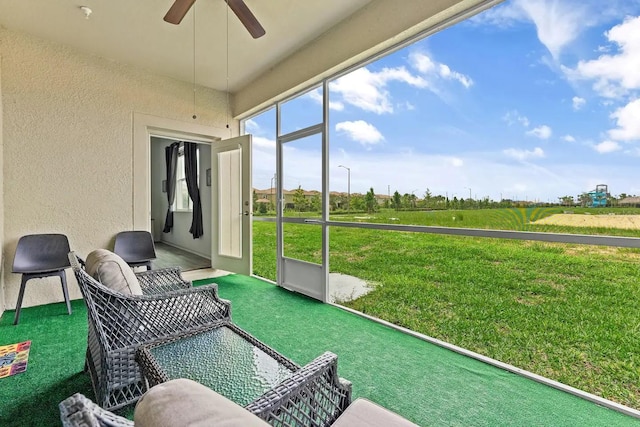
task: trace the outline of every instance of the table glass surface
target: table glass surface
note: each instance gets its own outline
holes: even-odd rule
[[[226,326],[222,326],[205,332],[151,348],[150,352],[170,379],[188,378],[198,382],[218,392],[233,401],[243,406],[248,404],[292,374],[291,370]]]

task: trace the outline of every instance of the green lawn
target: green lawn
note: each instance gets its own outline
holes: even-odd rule
[[[363,312],[632,407],[640,410],[640,337],[638,268],[640,251],[631,249],[438,235],[333,227],[330,231],[330,270],[359,277],[375,287],[371,293],[345,305]],[[461,211],[465,227],[515,229],[526,226],[532,215],[547,215],[547,210],[498,210],[492,211]],[[254,222],[254,271],[259,276],[275,279],[275,223]],[[285,224],[285,254],[307,260],[318,260],[320,247],[319,227]],[[445,221],[456,213],[390,212],[375,215],[378,222],[385,215],[412,223],[418,214],[431,219],[439,214]],[[606,230],[582,229],[566,231],[587,234],[613,234]],[[637,236],[639,232],[626,230],[619,234]]]

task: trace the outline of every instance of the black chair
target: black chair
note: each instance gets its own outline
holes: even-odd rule
[[[18,325],[22,302],[27,281],[34,278],[41,278],[55,276],[59,276],[62,283],[62,289],[67,307],[68,315],[72,313],[66,281],[65,269],[70,267],[68,256],[70,249],[67,237],[62,234],[35,234],[22,236],[18,242],[13,263],[13,273],[23,274],[19,293],[14,321],[14,325]]]
[[[122,258],[126,263],[132,267],[136,267],[145,266],[147,270],[151,270],[152,266],[151,261],[156,258],[155,248],[152,235],[147,231],[125,231],[117,234],[115,239],[114,252]]]

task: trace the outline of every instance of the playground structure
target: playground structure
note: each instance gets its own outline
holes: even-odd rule
[[[598,184],[594,190],[588,192],[589,197],[591,198],[591,202],[590,207],[606,207],[607,205],[608,190],[608,186],[604,184]]]

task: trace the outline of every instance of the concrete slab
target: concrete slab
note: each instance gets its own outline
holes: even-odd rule
[[[363,280],[359,278],[339,273],[329,273],[329,302],[334,303],[340,303],[356,299],[366,294],[374,288]],[[224,276],[232,273],[222,270],[209,268],[182,272],[182,275],[185,280],[192,281],[209,278]]]
[[[359,278],[352,276],[339,273],[329,273],[329,301],[333,303],[340,303],[353,300],[365,295],[373,289],[373,287],[363,280]]]

